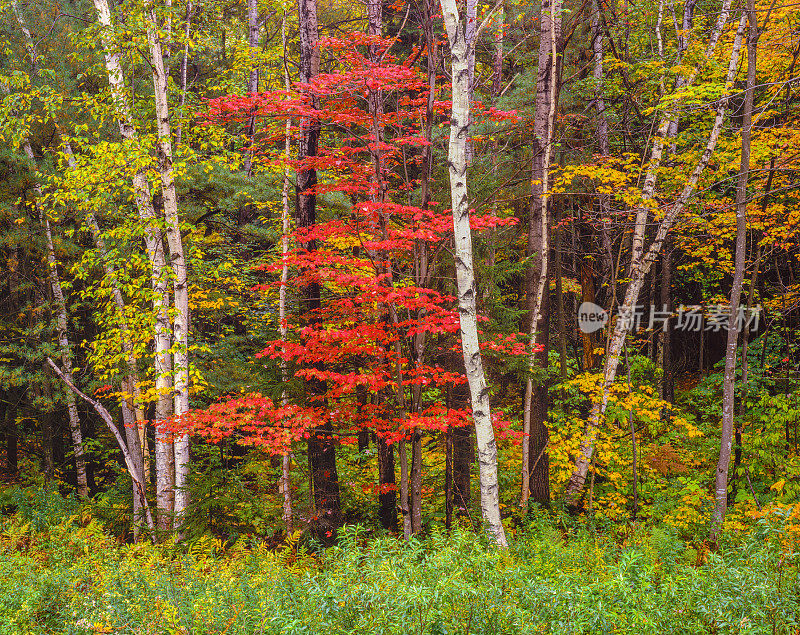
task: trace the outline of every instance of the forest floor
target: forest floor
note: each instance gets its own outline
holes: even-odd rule
[[[472,531],[435,532],[425,538],[404,543],[392,536],[365,538],[366,529],[345,528],[336,547],[314,552],[300,540],[290,540],[277,550],[252,540],[227,543],[207,536],[190,544],[120,544],[91,515],[28,517],[19,511],[3,518],[0,539],[0,635],[113,633],[121,635],[404,634],[607,633],[741,633],[800,634],[800,576],[797,546],[781,540],[780,527],[763,523],[726,538],[717,550],[661,527],[634,525],[597,526],[584,520],[564,521],[543,512],[532,517],[514,535],[507,551],[496,550]]]

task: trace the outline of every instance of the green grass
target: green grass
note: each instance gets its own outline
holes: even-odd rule
[[[189,545],[120,545],[106,535],[97,521],[71,516],[36,529],[19,513],[5,520],[0,545],[0,635],[113,633],[121,635],[290,634],[363,634],[648,633],[798,633],[800,628],[800,592],[797,560],[774,545],[766,525],[715,553],[704,554],[666,531],[637,529],[624,536],[599,535],[586,525],[557,529],[552,520],[540,516],[515,537],[507,552],[498,551],[471,532],[440,533],[405,544],[392,537],[365,539],[356,527],[345,531],[338,546],[317,555],[296,544],[277,551],[241,543],[226,547],[209,537]]]

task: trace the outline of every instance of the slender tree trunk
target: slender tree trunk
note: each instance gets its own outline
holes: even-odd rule
[[[411,491],[411,517],[412,533],[419,533],[422,529],[422,435],[417,429],[412,433],[411,442],[412,451],[411,464],[411,477],[410,481]]]
[[[123,414],[123,420],[133,421],[137,431],[138,447],[134,448],[129,447],[134,458],[138,457],[142,464],[138,466],[143,475],[144,482],[150,482],[149,453],[147,444],[146,425],[144,415],[137,360],[134,350],[125,310],[125,301],[122,294],[117,273],[113,264],[97,220],[93,213],[89,212],[86,217],[86,221],[92,234],[93,240],[102,258],[105,277],[111,289],[116,309],[116,319],[119,325],[121,346],[125,357],[127,372],[124,391],[126,395],[120,403]],[[62,143],[70,170],[78,169],[70,142],[62,137]],[[136,500],[136,483],[132,482],[134,490],[134,500]],[[128,441],[134,441],[131,436]],[[138,531],[135,526],[134,533]]]
[[[68,317],[66,305],[58,274],[58,266],[49,219],[41,206],[42,192],[37,179],[34,185],[35,198],[34,203],[38,219],[44,231],[47,251],[48,277],[55,305],[58,344],[64,372],[72,380],[72,351],[68,336]],[[71,435],[75,459],[77,492],[80,498],[88,497],[88,487],[84,454],[83,439],[75,395],[70,391],[66,391],[66,401]],[[28,47],[34,72],[37,73],[35,42],[19,8],[17,0],[13,0],[12,6]],[[23,149],[35,174],[36,168],[35,158],[29,139],[23,140]],[[3,86],[4,92],[9,93],[9,87],[4,82]]]
[[[448,427],[445,433],[445,482],[444,486],[445,492],[445,526],[448,531],[452,528],[453,510],[453,446],[452,427]]]
[[[606,113],[604,77],[604,35],[601,23],[599,0],[594,0],[591,12],[591,22],[592,44],[594,63],[593,73],[594,81],[594,102],[597,118],[596,124],[597,140],[597,151],[604,157],[610,155],[610,146],[608,124]],[[605,283],[611,285],[614,274],[613,254],[609,232],[611,222],[610,215],[610,195],[604,192],[597,192],[602,249],[603,275]]]
[[[311,464],[317,523],[316,532],[319,539],[325,543],[334,542],[341,519],[339,489],[334,440],[331,434],[332,426],[328,421],[312,430],[308,443],[309,460]],[[319,73],[318,29],[316,0],[298,0],[298,11],[300,23],[300,83],[307,83]],[[316,170],[312,168],[297,170],[296,191],[297,226],[301,228],[310,228],[316,224],[316,197],[314,190],[317,184]],[[320,123],[313,119],[303,119],[300,125],[300,137],[298,151],[298,160],[317,155]],[[312,320],[319,319],[313,316],[321,305],[321,291],[319,283],[311,283],[302,288],[305,309]],[[314,399],[323,394],[324,386],[319,382],[307,382],[307,389]],[[303,246],[310,252],[316,250],[316,241],[309,241]],[[313,95],[309,98],[316,104],[316,99]]]
[[[492,60],[492,87],[491,89],[492,101],[495,105],[502,91],[503,69],[504,51],[505,9],[501,3],[497,14],[494,41],[494,52]]]
[[[633,409],[629,411],[629,430],[631,437],[632,459],[632,509],[631,520],[636,522],[638,513],[638,489],[637,450],[638,452]],[[627,374],[628,394],[632,394],[631,371],[628,355],[627,344],[624,349]]]
[[[546,396],[546,391],[534,386],[533,373],[536,366],[547,368],[546,357],[536,352],[537,348],[546,346],[543,333],[545,317],[542,310],[548,293],[550,244],[549,237],[550,222],[549,202],[550,198],[549,173],[551,160],[558,88],[558,54],[557,49],[561,31],[561,0],[545,0],[542,4],[540,24],[540,40],[536,95],[536,109],[534,121],[533,153],[531,178],[532,190],[528,244],[528,257],[538,256],[526,273],[526,295],[528,330],[530,342],[529,369],[524,395],[523,412],[522,481],[521,505],[526,505],[531,487],[529,470],[538,453],[532,454],[532,418],[535,409],[537,417],[543,421],[536,421],[538,443],[548,435],[541,428],[547,429],[542,416],[546,416],[546,405],[543,411],[540,404],[534,407],[534,397]],[[545,492],[541,486],[536,488],[541,497]],[[546,469],[549,463],[540,461],[539,465]]]
[[[743,284],[746,262],[747,234],[747,186],[750,170],[752,116],[756,76],[757,48],[759,33],[754,0],[748,0],[746,13],[749,30],[747,40],[747,74],[742,127],[741,162],[736,189],[736,235],[733,282],[730,297],[730,314],[728,326],[723,387],[722,418],[720,449],[715,482],[715,505],[710,539],[716,542],[726,514],[728,495],[728,477],[735,413],[735,372],[739,326],[737,318]]]
[[[166,263],[161,231],[158,225],[148,182],[144,171],[140,170],[133,174],[134,198],[140,218],[145,225],[145,244],[151,267],[151,280],[154,292],[153,307],[155,318],[154,340],[155,344],[154,361],[155,386],[157,394],[155,420],[156,427],[173,413],[170,395],[172,359],[169,352],[171,345],[168,310],[169,306],[169,296],[165,271]],[[104,60],[121,136],[128,141],[138,141],[130,110],[120,58],[114,38],[114,29],[107,0],[93,0],[99,23],[102,27],[100,38],[104,53]],[[174,464],[173,443],[157,430],[155,443],[156,501],[159,530],[170,529],[173,510]]]
[[[668,208],[664,217],[657,227],[656,236],[644,256],[632,273],[622,305],[621,310],[631,312],[636,304],[647,274],[660,252],[667,234],[693,194],[700,176],[704,171],[715,148],[721,131],[729,99],[727,95],[719,99],[714,123],[703,152],[674,204]],[[573,471],[566,489],[567,504],[572,508],[576,506],[586,480],[594,451],[594,445],[601,420],[605,413],[610,389],[616,377],[620,356],[629,326],[625,320],[617,320],[610,338],[603,373],[603,392],[599,401],[594,404],[587,422]],[[737,30],[730,57],[725,85],[731,85],[736,75],[745,22],[743,17]]]
[[[581,296],[581,302],[594,304],[596,302],[595,281],[595,275],[592,260],[587,258],[581,260],[580,264]],[[587,372],[595,367],[595,335],[589,332],[581,331],[583,371]]]
[[[460,515],[469,516],[471,503],[471,466],[473,462],[474,453],[470,429],[465,427],[457,427],[452,429],[452,435],[453,491],[452,495],[454,504]]]
[[[102,418],[116,439],[122,453],[129,474],[137,485],[137,490],[140,502],[145,511],[146,521],[150,530],[154,529],[153,519],[146,498],[146,485],[143,481],[124,439],[121,435],[110,414],[101,403],[82,392],[68,379],[60,368],[48,357],[47,362],[55,372],[67,386],[71,390],[79,397],[91,405]]]
[[[409,540],[412,534],[412,527],[411,512],[409,502],[409,476],[406,440],[403,439],[398,442],[398,452],[400,464],[400,476],[401,480],[400,489],[400,508],[403,520],[403,534],[405,541]]]
[[[40,223],[44,231],[47,251],[48,275],[55,306],[58,347],[65,375],[72,381],[72,348],[68,338],[68,318],[66,304],[58,274],[58,265],[49,220],[40,205],[41,191],[37,183],[34,188],[37,199],[34,202]],[[68,390],[65,396],[68,414],[69,425],[75,459],[77,491],[80,498],[86,498],[88,494],[88,486],[82,433],[75,395]],[[26,140],[23,145],[26,154],[35,170],[35,158],[30,143]]]
[[[592,46],[594,63],[593,74],[595,83],[594,88],[594,103],[597,116],[597,122],[596,126],[597,132],[598,149],[601,155],[608,156],[610,152],[608,125],[605,111],[606,107],[604,97],[604,61],[603,32],[600,22],[600,10],[598,3],[602,0],[594,0],[591,15]],[[608,195],[599,195],[607,200]],[[601,209],[603,206],[601,197]]]
[[[138,542],[142,525],[147,522],[145,517],[146,511],[142,499],[138,494],[138,482],[146,487],[143,465],[143,459],[137,426],[137,422],[134,409],[130,407],[125,399],[121,403],[122,420],[124,425],[126,446],[130,456],[132,466],[136,473],[137,478],[132,477],[133,487],[133,532],[134,542]],[[127,379],[123,383],[123,390],[130,395],[132,389]]]
[[[677,47],[678,51],[678,57],[677,64],[681,63],[690,43],[693,26],[694,11],[697,0],[686,0],[684,4],[682,23],[682,28],[678,35]],[[671,152],[675,153],[675,139],[678,131],[679,123],[679,118],[677,113],[673,115],[669,124],[668,137],[672,142]],[[686,78],[682,73],[678,73],[675,79],[675,87],[676,91],[682,89],[685,85]]]
[[[555,276],[556,286],[555,290],[557,319],[557,323],[560,369],[560,379],[563,385],[567,379],[567,333],[564,302],[562,275],[563,266],[562,262],[563,254],[563,238],[564,230],[561,226],[562,218],[562,205],[557,205],[556,226],[554,263],[555,267]]]
[[[660,334],[660,344],[661,364],[663,375],[661,390],[661,398],[670,403],[674,402],[674,380],[672,364],[672,343],[671,320],[669,317],[663,321],[663,326]],[[672,280],[672,248],[666,247],[663,254],[662,261],[660,298],[661,308],[666,311],[672,311],[672,296],[671,292]]]
[[[451,51],[452,85],[452,109],[448,155],[452,211],[454,224],[456,277],[462,348],[471,397],[478,449],[481,492],[481,505],[484,521],[497,544],[503,547],[507,544],[500,515],[497,467],[497,449],[492,424],[488,388],[483,370],[478,338],[473,254],[469,218],[466,149],[469,127],[469,78],[467,48],[464,28],[461,23],[455,0],[440,0]]]
[[[477,0],[466,0],[465,15],[466,20],[465,29],[465,34],[467,49],[468,87],[468,100],[470,104],[473,100],[475,81],[475,49],[477,37]],[[466,156],[467,164],[470,165],[474,157],[474,152],[473,145],[468,133],[466,148]],[[472,115],[470,109],[469,120],[469,127],[471,130],[472,122]]]
[[[379,478],[379,516],[381,524],[386,530],[397,531],[396,494],[394,450],[394,446],[387,443],[385,439],[378,437],[376,441]]]
[[[248,38],[248,44],[250,51],[250,71],[248,81],[248,93],[256,93],[258,90],[259,78],[259,72],[257,64],[254,58],[258,50],[259,42],[258,9],[258,0],[247,0]],[[255,132],[255,113],[248,120],[245,132],[251,146],[247,149],[243,169],[248,178],[251,174],[252,168],[253,147]]]
[[[676,110],[672,107],[665,110],[660,120],[650,154],[649,162],[641,192],[642,205],[636,209],[629,274],[641,269],[642,261],[645,255],[645,235],[648,224],[648,219],[651,209],[655,205],[654,194],[665,145],[670,139],[670,130],[678,131],[674,123],[676,119]],[[704,52],[704,58],[712,59],[715,53],[717,43],[727,22],[730,12],[731,0],[723,0],[723,5]],[[694,68],[682,82],[681,88],[687,87],[693,84],[700,70],[699,66]]]
[[[189,361],[188,340],[189,318],[189,293],[186,262],[181,234],[177,195],[174,181],[171,130],[167,78],[158,31],[158,22],[154,7],[151,1],[146,11],[146,21],[156,112],[157,143],[156,150],[161,180],[163,205],[166,222],[166,234],[173,273],[173,287],[175,314],[173,321],[173,340],[175,351],[173,357],[173,409],[175,417],[180,417],[189,411]],[[174,439],[174,469],[175,479],[174,512],[176,526],[179,527],[189,502],[188,482],[190,457],[189,436],[183,433]]]
[[[279,326],[281,339],[285,346],[288,336],[288,329],[286,307],[288,276],[288,266],[286,259],[289,249],[290,212],[289,203],[290,177],[288,162],[291,154],[291,120],[287,119],[285,126],[284,139],[284,153],[287,164],[284,170],[282,193],[282,224],[281,247],[282,258],[281,277],[281,285],[279,291]],[[292,535],[293,520],[290,473],[291,459],[290,448],[286,448],[285,453],[282,458],[282,474],[280,490],[283,495],[283,517],[287,537]],[[284,83],[286,91],[290,91],[291,85],[287,61],[287,40],[286,17],[284,14],[281,27]],[[286,387],[288,380],[288,371],[286,359],[282,357],[280,362],[281,368],[282,389],[281,400],[282,406],[286,407],[289,402]]]
[[[178,110],[178,120],[175,141],[177,148],[181,145],[182,141],[183,125],[183,119],[188,79],[188,64],[190,44],[191,28],[191,22],[193,17],[194,5],[192,0],[188,0],[186,6],[186,11],[184,25],[184,48],[181,60],[180,75],[180,90]]]
[[[550,507],[549,460],[548,446],[549,442],[549,430],[547,424],[547,417],[549,402],[549,395],[548,382],[543,380],[538,382],[534,389],[530,415],[531,423],[528,460],[529,486],[529,497],[536,503],[546,508]],[[542,371],[546,371],[549,348],[549,332],[550,304],[549,297],[545,295],[541,309],[542,321],[539,337],[543,350],[537,354],[537,367]]]
[[[751,331],[749,317],[754,304],[763,250],[762,244],[758,243],[748,295],[747,309],[742,337],[742,359],[741,396],[739,406],[739,420],[735,426],[734,441],[734,477],[729,500],[735,503],[736,497],[738,472],[742,462],[743,444],[743,425],[747,410],[749,386],[749,371],[748,354]],[[761,201],[761,212],[762,218],[766,210],[775,171],[775,157],[772,156],[764,194]],[[762,343],[762,352],[766,349]]]

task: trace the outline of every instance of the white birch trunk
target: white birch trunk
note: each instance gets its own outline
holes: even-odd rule
[[[172,364],[169,351],[171,342],[168,313],[169,297],[165,272],[166,262],[161,232],[157,224],[147,177],[140,169],[133,176],[134,198],[140,218],[146,226],[145,245],[151,267],[151,281],[153,289],[153,309],[155,317],[154,340],[154,369],[157,398],[156,405],[156,426],[172,414],[172,406],[170,397]],[[104,53],[104,61],[121,135],[125,140],[134,141],[138,139],[134,126],[126,93],[123,71],[113,38],[114,28],[107,0],[93,0],[99,22],[103,28],[100,35]],[[156,497],[159,530],[170,530],[174,501],[174,454],[172,442],[157,430],[155,451]]]
[[[86,219],[96,247],[100,253],[103,264],[103,271],[111,289],[116,308],[120,332],[121,346],[125,355],[127,370],[127,377],[123,391],[131,395],[132,399],[123,398],[120,405],[123,413],[123,419],[132,421],[135,427],[137,448],[130,445],[134,440],[133,436],[126,436],[132,456],[141,463],[139,467],[145,483],[149,482],[149,456],[147,445],[146,430],[137,361],[134,351],[127,320],[125,316],[125,302],[120,287],[116,271],[112,263],[96,217],[89,210]],[[73,171],[77,166],[70,142],[61,137],[69,168]],[[136,485],[134,481],[134,500],[136,501]],[[135,539],[138,529],[134,527]]]
[[[64,375],[69,381],[73,383],[72,368],[72,351],[68,336],[68,318],[66,305],[58,274],[58,267],[49,220],[39,204],[43,193],[37,183],[34,187],[36,198],[34,203],[37,214],[45,234],[47,252],[48,276],[55,304],[57,337]],[[88,494],[88,485],[82,434],[76,399],[73,391],[67,390],[65,397],[67,405],[69,424],[75,458],[77,493],[82,498],[86,498]],[[33,167],[35,163],[35,159],[30,143],[26,140],[23,145],[25,152]]]
[[[657,258],[668,232],[693,195],[699,179],[706,167],[715,148],[721,132],[729,99],[727,95],[719,100],[715,120],[704,150],[677,200],[668,211],[659,225],[654,239],[637,268],[632,273],[621,309],[623,311],[632,311],[636,304],[646,276],[650,268]],[[615,380],[620,357],[628,330],[628,326],[624,320],[617,319],[610,340],[603,373],[603,392],[600,400],[593,405],[582,440],[578,457],[566,489],[567,502],[572,506],[577,505],[577,497],[583,489],[594,452],[594,446],[601,420],[606,410],[610,388]],[[730,87],[736,75],[746,17],[744,15],[740,21],[731,52],[725,84]]]
[[[100,402],[89,397],[79,389],[75,385],[55,363],[48,356],[47,361],[54,371],[64,382],[70,390],[94,407],[116,439],[122,452],[127,469],[136,486],[140,503],[145,511],[145,517],[148,527],[152,530],[154,526],[152,515],[145,495],[146,485],[143,481],[141,475],[128,449],[125,441],[121,435],[110,414]]]
[[[259,78],[259,72],[255,56],[258,50],[259,38],[258,13],[258,0],[247,0],[248,36],[248,44],[250,56],[250,69],[248,81],[248,93],[256,93],[258,90]],[[248,177],[251,175],[253,154],[252,145],[254,141],[255,129],[255,115],[252,115],[248,120],[246,132],[251,147],[247,150],[243,166],[243,170]]]
[[[669,142],[672,134],[677,133],[677,126],[673,125],[676,120],[676,111],[672,108],[668,108],[661,117],[654,140],[641,194],[642,204],[636,210],[631,259],[629,270],[629,276],[640,267],[644,254],[646,229],[650,211],[655,205],[654,196],[658,173],[663,156],[665,144]],[[714,55],[718,41],[730,14],[731,0],[724,0],[717,20],[704,53],[705,59],[711,59]],[[679,88],[692,86],[700,71],[700,67],[695,67]]]
[[[189,306],[187,268],[181,234],[177,195],[174,181],[168,86],[154,5],[150,3],[146,10],[147,37],[149,46],[156,112],[157,134],[157,153],[161,182],[164,213],[166,221],[166,234],[173,273],[173,288],[175,311],[173,326],[173,342],[174,346],[173,363],[174,382],[173,387],[173,411],[177,418],[189,411],[189,357],[188,350]],[[176,527],[180,525],[189,502],[188,481],[190,456],[189,437],[185,433],[174,440],[174,465],[175,481],[174,512]]]
[[[480,480],[482,515],[497,545],[505,547],[507,543],[500,515],[497,467],[497,449],[492,425],[488,388],[483,370],[478,338],[475,285],[468,199],[466,150],[469,126],[469,74],[467,56],[467,45],[464,28],[460,23],[456,0],[440,0],[451,51],[452,85],[452,110],[448,159],[454,232],[456,276],[462,349],[471,396],[473,416],[476,432]]]

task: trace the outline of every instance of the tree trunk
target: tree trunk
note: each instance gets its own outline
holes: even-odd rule
[[[452,431],[452,450],[453,490],[452,495],[453,503],[459,515],[470,516],[471,494],[471,467],[474,455],[471,432],[469,428],[463,427],[454,427]]]
[[[58,346],[65,374],[72,380],[72,351],[68,336],[68,318],[66,305],[58,274],[58,266],[49,219],[40,204],[42,193],[37,178],[34,183],[34,193],[36,197],[34,203],[38,219],[44,231],[46,241],[49,282],[55,305]],[[66,391],[66,401],[76,469],[76,483],[78,496],[85,499],[88,495],[88,488],[84,455],[83,440],[75,395],[71,391]],[[19,8],[17,0],[13,0],[11,5],[29,48],[33,70],[37,74],[35,42]],[[31,165],[32,172],[36,173],[36,163],[34,154],[29,141],[26,137],[23,143],[23,149]],[[8,85],[3,83],[4,92],[9,93]]]
[[[133,488],[133,530],[134,542],[138,542],[142,526],[147,522],[145,516],[146,511],[141,497],[137,495],[138,482],[145,484],[143,459],[135,412],[127,401],[123,400],[121,404],[122,421],[124,426],[126,445],[131,458],[131,462],[138,478],[132,478]],[[123,385],[123,390],[130,395],[132,390],[126,381]]]
[[[312,430],[308,443],[309,458],[311,462],[317,520],[316,535],[324,543],[329,544],[335,540],[337,529],[341,521],[339,490],[334,440],[331,434],[332,427],[329,421]],[[298,10],[300,22],[300,83],[308,83],[319,71],[318,29],[316,0],[298,0]],[[297,171],[296,192],[297,224],[299,228],[310,228],[316,224],[316,196],[314,192],[317,182],[316,169],[308,168]],[[298,154],[298,160],[317,155],[320,126],[318,120],[306,119],[301,121]],[[302,289],[305,308],[311,320],[317,319],[314,315],[321,305],[320,285],[312,282]],[[309,381],[306,386],[313,399],[325,392],[321,382]],[[316,251],[316,241],[308,241],[304,246],[309,252]],[[309,96],[316,106],[316,97]]]
[[[416,429],[412,434],[411,441],[412,452],[410,481],[411,491],[411,524],[413,533],[419,533],[422,529],[422,434]]]
[[[672,364],[672,346],[671,321],[669,317],[663,321],[663,325],[660,335],[661,364],[663,375],[661,390],[661,398],[671,404],[674,400],[674,380]],[[666,247],[662,259],[660,302],[663,310],[672,312],[672,296],[671,292],[672,278],[672,248]]]
[[[398,442],[398,452],[400,464],[400,476],[401,480],[400,487],[400,508],[403,520],[403,534],[405,541],[409,540],[412,534],[412,529],[411,512],[409,502],[409,476],[406,440],[403,439]]]
[[[253,58],[258,51],[259,41],[258,8],[258,0],[247,0],[248,42],[248,46],[250,50],[250,69],[248,81],[248,93],[256,93],[258,90],[259,78],[259,72],[257,64]],[[255,113],[248,120],[245,133],[249,141],[250,146],[247,150],[243,167],[244,171],[249,179],[252,169],[253,146],[255,133]]]
[[[536,367],[547,367],[546,357],[536,352],[537,347],[546,346],[543,331],[547,328],[544,324],[543,308],[549,288],[549,258],[550,202],[549,170],[551,161],[558,86],[558,44],[561,32],[560,0],[545,0],[542,4],[540,24],[540,41],[537,77],[531,178],[532,190],[527,255],[531,258],[536,255],[526,273],[526,288],[527,322],[530,344],[528,377],[526,381],[523,408],[522,487],[521,504],[526,505],[531,490],[530,469],[538,454],[531,456],[534,411],[540,421],[536,421],[538,442],[546,437],[546,405],[534,405],[534,397],[546,397],[546,390],[534,385],[533,373]],[[544,494],[541,474],[537,490],[540,496]],[[538,466],[547,467],[549,462],[539,462]]]
[[[184,27],[184,51],[181,59],[180,78],[180,91],[178,111],[178,120],[176,133],[175,137],[176,141],[176,146],[180,146],[182,142],[183,123],[183,119],[188,79],[188,64],[190,43],[191,27],[191,23],[193,15],[194,7],[192,0],[187,0]]]
[[[445,481],[444,485],[445,501],[445,527],[448,531],[452,528],[453,508],[453,490],[452,486],[453,480],[453,466],[452,457],[453,453],[452,434],[452,428],[448,427],[445,433]]]
[[[156,150],[161,181],[164,212],[166,223],[166,234],[173,273],[173,288],[175,311],[173,322],[173,342],[174,346],[173,365],[174,378],[173,387],[173,409],[175,417],[180,417],[189,411],[189,364],[188,341],[189,317],[189,293],[186,262],[181,234],[177,195],[173,176],[172,138],[167,80],[158,29],[158,21],[152,1],[146,10],[146,21],[156,112],[157,143]],[[189,502],[188,484],[190,453],[188,434],[176,436],[174,443],[174,469],[175,479],[174,512],[176,527],[179,527]]]
[[[593,75],[595,83],[594,88],[594,103],[597,116],[596,128],[597,132],[598,150],[601,155],[606,156],[610,155],[610,148],[607,119],[605,112],[606,108],[604,97],[604,67],[603,33],[600,23],[600,9],[598,5],[600,0],[594,0],[591,12],[591,22],[592,44],[594,63]],[[603,199],[607,200],[609,195],[601,194],[601,209],[603,205]]]
[[[481,505],[484,521],[497,544],[503,547],[507,544],[500,515],[497,467],[497,449],[492,424],[489,400],[489,392],[483,369],[478,337],[476,305],[476,288],[474,275],[467,181],[466,147],[468,138],[470,110],[469,97],[469,75],[467,57],[467,44],[455,0],[440,0],[451,51],[452,109],[448,158],[455,247],[454,252],[462,349],[471,396],[473,417],[477,438],[481,493]]]
[[[667,211],[657,228],[656,235],[648,250],[632,272],[621,310],[632,312],[637,302],[647,274],[660,252],[668,232],[693,195],[700,176],[706,167],[720,135],[729,99],[727,95],[720,99],[716,112],[715,120],[705,148],[676,201]],[[616,377],[620,356],[629,326],[625,320],[617,320],[610,338],[603,375],[603,392],[599,401],[593,404],[573,470],[565,492],[568,507],[575,508],[585,483],[594,451],[594,446],[599,426],[606,409],[610,389]],[[737,70],[745,20],[744,16],[739,24],[732,49],[725,84],[731,86]]]
[[[125,313],[125,301],[123,297],[115,268],[111,261],[109,253],[98,223],[93,213],[89,212],[85,218],[92,234],[93,240],[102,258],[105,277],[112,291],[112,295],[117,310],[116,319],[119,325],[121,345],[126,360],[127,374],[126,380],[128,388],[124,390],[132,399],[124,398],[121,404],[122,409],[130,407],[138,434],[140,452],[137,453],[142,457],[142,468],[145,482],[149,482],[149,454],[147,442],[146,424],[144,415],[137,360],[130,336],[130,331]],[[75,171],[77,164],[70,142],[62,137],[62,142],[69,168]],[[61,134],[57,127],[57,133]]]
[[[395,472],[394,446],[387,443],[385,439],[378,437],[376,441],[379,478],[379,516],[381,524],[386,530],[397,531],[396,495]]]
[[[67,386],[71,390],[79,397],[91,405],[104,421],[114,436],[122,452],[126,467],[130,475],[137,485],[137,492],[142,506],[145,510],[145,516],[148,527],[153,531],[154,525],[145,494],[146,486],[141,477],[141,473],[136,468],[135,462],[128,449],[125,441],[121,435],[110,414],[101,403],[82,392],[68,379],[60,368],[48,357],[47,362],[55,372]]]
[[[169,296],[165,274],[166,263],[161,231],[158,225],[148,182],[144,171],[139,170],[133,176],[134,197],[140,219],[146,224],[145,245],[151,267],[151,282],[154,290],[153,307],[155,318],[154,341],[154,363],[155,385],[157,396],[155,418],[156,427],[173,413],[170,395],[172,362],[169,352],[171,345],[168,310],[169,306]],[[104,56],[104,60],[121,136],[128,141],[139,141],[132,120],[118,48],[113,37],[114,32],[108,0],[92,0],[102,29],[100,35]],[[155,445],[156,501],[159,529],[170,530],[173,510],[174,462],[173,443],[157,431]]]
[[[549,440],[549,430],[547,424],[547,417],[549,402],[548,381],[540,380],[535,386],[531,403],[531,411],[530,415],[531,425],[529,443],[528,464],[529,482],[529,497],[536,503],[546,508],[550,507],[549,462],[548,444]],[[540,372],[546,372],[549,349],[549,330],[550,306],[549,297],[545,295],[541,310],[542,319],[539,337],[543,350],[537,354],[537,367]]]
[[[290,213],[289,204],[290,176],[288,163],[291,153],[291,119],[286,120],[284,135],[284,153],[287,165],[284,171],[282,190],[282,223],[281,246],[282,259],[281,276],[281,283],[279,291],[279,327],[281,339],[285,346],[288,336],[288,329],[286,308],[288,275],[288,266],[286,259],[289,249]],[[293,524],[290,473],[290,447],[285,449],[285,453],[282,458],[282,471],[281,488],[283,496],[283,519],[285,524],[287,537],[291,536]],[[281,26],[282,40],[282,49],[284,76],[284,87],[288,93],[291,87],[287,61],[287,41],[286,18],[284,13]],[[288,371],[286,359],[282,356],[280,360],[282,385],[281,403],[284,408],[289,402],[286,386],[288,382]]]
[[[632,251],[629,269],[630,278],[635,271],[642,269],[642,261],[645,255],[645,236],[651,207],[655,205],[654,194],[665,145],[670,139],[670,132],[678,128],[673,124],[676,120],[676,111],[674,106],[666,109],[662,115],[654,140],[641,192],[642,205],[636,209],[635,221],[632,242]],[[727,22],[730,12],[731,0],[724,0],[720,13],[710,36],[704,55],[704,59],[713,59],[717,43]],[[687,87],[693,84],[700,70],[698,65],[683,82],[681,88]]]
[[[720,448],[715,483],[715,504],[710,539],[716,542],[726,514],[728,494],[728,477],[735,413],[735,374],[739,326],[737,318],[743,284],[746,262],[747,234],[747,186],[750,170],[751,142],[751,132],[757,61],[757,48],[759,33],[754,0],[748,0],[746,14],[749,30],[747,40],[747,74],[743,116],[740,171],[738,176],[736,190],[736,235],[733,282],[730,297],[730,314],[728,326],[723,387],[722,418]]]

